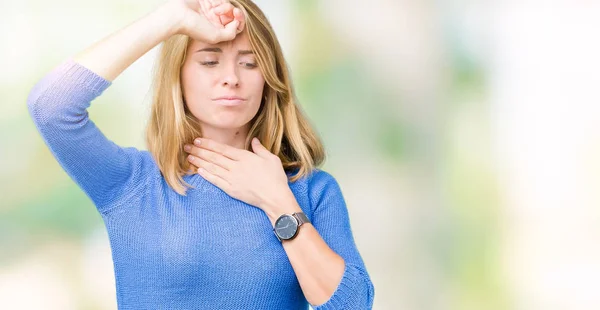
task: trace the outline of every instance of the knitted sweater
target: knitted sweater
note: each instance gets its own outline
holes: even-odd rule
[[[307,309],[309,305],[303,293],[283,246],[273,233],[271,222],[262,210],[233,198],[198,174],[183,176],[184,180],[194,187],[183,197],[168,186],[150,152],[130,147],[122,147],[107,139],[89,118],[87,108],[112,83],[70,58],[57,66],[37,82],[30,91],[27,101],[29,112],[44,141],[61,166],[93,202],[100,214],[108,233],[112,253],[118,309]],[[316,168],[309,175],[289,184],[299,205],[330,248],[346,260],[344,274],[333,295],[322,305],[310,305],[315,309],[371,309],[374,297],[374,288],[355,243],[349,221],[349,214],[339,185],[331,174]]]

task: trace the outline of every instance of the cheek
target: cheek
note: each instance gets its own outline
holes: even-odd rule
[[[202,93],[206,94],[206,90],[211,88],[212,77],[204,72],[197,70],[189,69],[182,72],[182,85],[186,92],[186,93],[195,94]]]
[[[256,72],[252,72],[245,77],[246,86],[248,87],[248,90],[254,98],[259,98],[259,102],[262,98],[262,93],[264,88],[265,82],[265,81],[260,71],[256,70]]]
[[[182,94],[189,109],[194,112],[209,104],[210,95],[214,87],[211,83],[212,77],[198,70],[188,70],[186,71],[182,71],[182,78],[181,82],[182,86]]]

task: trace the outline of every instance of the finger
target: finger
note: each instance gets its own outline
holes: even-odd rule
[[[219,17],[215,14],[213,10],[212,5],[208,0],[199,0],[200,5],[202,13],[208,21],[210,21],[214,26],[219,28],[223,28],[223,26],[220,21]]]
[[[231,170],[233,165],[233,160],[224,156],[224,155],[214,152],[210,150],[204,149],[197,147],[192,147],[191,151],[186,151],[191,155],[204,160],[205,161],[218,165],[222,167],[227,170]]]
[[[224,29],[221,29],[217,36],[216,40],[217,42],[230,41],[234,39],[237,34],[237,30],[236,30],[239,24],[239,21],[235,20],[232,21],[226,25]]]
[[[194,165],[198,167],[197,171],[201,168],[202,168],[215,175],[221,177],[219,178],[227,179],[229,171],[228,171],[222,167],[210,162],[206,161],[201,158],[196,157],[193,155],[189,155],[188,157],[188,161],[189,161]]]
[[[192,164],[190,164],[188,168],[187,173],[192,174],[196,174],[198,171],[199,167],[196,166]]]
[[[207,16],[207,19],[216,27],[222,29],[224,28],[224,24],[222,24],[220,19],[220,15],[215,14],[213,11],[209,11],[206,16]]]
[[[234,6],[230,3],[223,3],[213,8],[213,12],[216,14],[223,15],[229,15],[233,17],[234,13],[233,15]]]
[[[199,169],[199,174],[211,183],[220,188],[227,193],[229,193],[231,185],[225,180],[220,177],[213,174],[209,172],[202,168]]]
[[[220,21],[222,25],[225,25],[229,23],[233,20],[233,18],[226,15],[219,15]]]
[[[210,4],[205,0],[199,0],[200,8],[201,11],[206,17],[209,10],[208,5]]]
[[[251,145],[254,152],[255,153],[259,156],[264,158],[268,158],[268,156],[273,156],[274,154],[272,153],[263,146],[258,139],[256,137],[252,139],[252,141]]]
[[[240,23],[237,28],[237,33],[239,33],[243,31],[245,26],[245,17],[242,12],[239,8],[234,8],[233,12],[234,16],[234,19],[240,21]]]
[[[222,154],[205,149],[197,148],[195,153],[196,153],[198,157],[204,160],[220,166],[228,170],[232,170],[233,164],[233,160],[224,156]]]
[[[224,3],[213,9],[213,11],[220,19],[220,21],[222,25],[226,25],[232,21],[234,20],[234,12],[233,14],[234,6],[230,3]]]
[[[221,154],[226,157],[233,160],[241,160],[243,157],[243,151],[234,147],[224,144],[215,141],[210,139],[204,138],[198,138],[194,140],[194,145],[198,147],[212,151]]]
[[[224,0],[208,0],[208,3],[209,1],[211,7],[215,7],[220,5],[224,3]]]

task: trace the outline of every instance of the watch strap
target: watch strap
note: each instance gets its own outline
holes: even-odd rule
[[[298,226],[300,226],[305,223],[310,223],[310,221],[306,215],[305,213],[301,212],[296,212],[292,214],[298,221]]]

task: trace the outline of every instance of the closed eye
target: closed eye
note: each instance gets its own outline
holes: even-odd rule
[[[259,66],[255,63],[246,62],[242,62],[241,64],[250,69],[252,69],[257,67]],[[208,67],[212,67],[218,64],[218,62],[216,61],[209,61],[205,62],[201,62],[201,64]]]
[[[213,66],[219,63],[216,61],[209,61],[207,62],[201,62],[202,65],[207,66]]]

